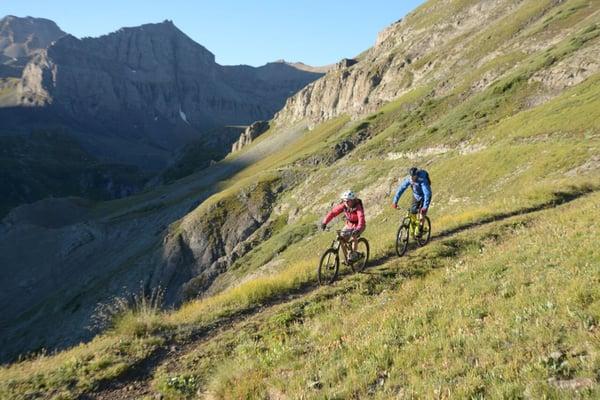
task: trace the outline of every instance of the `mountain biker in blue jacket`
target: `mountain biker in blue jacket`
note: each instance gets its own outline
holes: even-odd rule
[[[412,187],[413,197],[413,201],[410,209],[412,214],[418,214],[419,218],[419,233],[422,232],[424,217],[427,213],[430,203],[432,194],[431,187],[431,183],[428,172],[424,170],[420,170],[414,166],[409,169],[409,174],[399,186],[393,200],[392,207],[396,209],[398,201],[406,189],[410,186]]]

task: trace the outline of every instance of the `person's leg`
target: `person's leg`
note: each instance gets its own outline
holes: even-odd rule
[[[360,237],[364,229],[363,227],[363,230],[356,232],[352,235],[352,252],[356,254],[357,252],[358,240]]]
[[[411,219],[410,230],[412,235],[418,235],[418,231],[420,226],[420,222],[419,215],[421,201],[416,199],[413,195],[412,203],[410,209]],[[419,223],[417,224],[413,223],[415,217]]]
[[[424,219],[420,211],[423,206],[423,200],[421,199],[421,200],[416,202],[417,215],[418,221],[418,228],[416,234],[418,236],[422,234],[424,223]]]
[[[356,247],[355,238],[353,232],[354,232],[352,227],[348,227],[343,229],[342,236],[345,241],[345,246],[342,246],[347,261],[351,262],[356,259]]]
[[[348,255],[346,247],[346,244],[344,243],[342,243],[340,247],[341,247],[344,257],[344,260],[348,260]]]
[[[354,238],[353,236],[349,236],[346,242],[348,246],[349,253],[347,255],[347,259],[350,263],[351,262],[355,260],[355,251],[356,247],[355,243]]]
[[[351,230],[344,229],[341,234],[343,242],[341,246],[344,256],[345,260],[350,260],[350,254],[348,254],[347,247],[351,238]]]

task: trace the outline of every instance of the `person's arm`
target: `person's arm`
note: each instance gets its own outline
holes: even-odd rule
[[[406,178],[400,185],[398,188],[396,193],[393,199],[393,205],[397,204],[404,191],[410,186],[410,178]]]
[[[431,188],[427,180],[424,180],[422,184],[421,185],[423,192],[424,197],[423,208],[428,209],[431,199],[432,195]]]
[[[322,224],[326,225],[334,218],[343,212],[344,208],[344,204],[339,204],[333,208],[325,217],[322,222]]]

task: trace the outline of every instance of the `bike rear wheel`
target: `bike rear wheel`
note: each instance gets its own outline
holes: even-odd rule
[[[410,222],[411,224],[410,218],[405,218],[402,222],[398,230],[396,237],[396,252],[399,257],[402,257],[405,253],[407,249],[410,235]]]
[[[420,246],[424,246],[425,245],[429,242],[431,234],[431,224],[430,220],[426,215],[425,217],[420,237],[416,237],[417,244]]]
[[[330,248],[323,254],[320,260],[318,271],[318,281],[320,285],[330,284],[335,280],[338,274],[339,268],[339,257],[338,252],[335,248]]]
[[[351,264],[351,267],[354,272],[359,272],[364,270],[368,261],[369,257],[369,252],[370,250],[368,241],[364,238],[359,238],[357,242],[357,247],[356,251],[362,256],[360,258]]]

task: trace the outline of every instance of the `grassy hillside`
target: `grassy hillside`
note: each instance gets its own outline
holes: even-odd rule
[[[600,254],[597,243],[600,231],[600,78],[598,71],[576,83],[554,90],[537,78],[599,46],[600,24],[595,2],[580,1],[557,3],[524,1],[515,17],[485,29],[499,42],[463,50],[467,60],[478,60],[514,35],[559,39],[533,53],[500,52],[481,65],[465,67],[450,90],[437,94],[435,83],[415,87],[372,114],[353,119],[345,115],[318,125],[285,147],[277,149],[259,161],[240,169],[219,184],[220,191],[170,228],[171,234],[201,221],[214,206],[239,207],[235,196],[247,196],[248,186],[281,179],[291,183],[278,196],[265,227],[269,233],[216,279],[209,293],[174,310],[161,311],[146,302],[116,315],[109,330],[89,343],[55,355],[41,355],[0,369],[0,398],[114,398],[151,397],[159,393],[165,398],[380,398],[598,398],[600,394]],[[316,223],[346,187],[358,191],[367,209],[367,237],[371,244],[371,264],[363,274],[352,274],[342,266],[342,278],[331,287],[316,286],[317,260],[333,238],[331,233],[316,232]],[[395,231],[403,214],[388,207],[394,191],[409,165],[425,166],[432,176],[434,196],[430,212],[433,225],[433,242],[422,248],[411,248],[405,257],[397,258],[393,249]],[[434,0],[415,13],[415,24],[426,26],[453,13]],[[247,149],[222,161],[235,165],[251,147],[273,140],[284,127],[273,127]],[[482,89],[472,89],[492,69],[498,76]],[[461,9],[475,2],[454,1],[451,6]],[[407,207],[410,196],[406,193],[401,203]]]
[[[433,244],[399,261],[387,255],[377,258],[381,265],[361,275],[351,276],[334,287],[317,290],[304,298],[262,313],[157,369],[153,382],[155,388],[174,397],[193,396],[197,389],[212,391],[217,398],[267,398],[284,395],[293,398],[388,398],[397,396],[431,398],[518,398],[527,394],[534,398],[570,396],[571,392],[558,389],[559,381],[581,386],[583,395],[592,398],[598,395],[596,384],[599,358],[596,328],[600,310],[600,293],[597,288],[599,252],[593,248],[598,225],[578,218],[580,211],[597,214],[599,195],[593,194],[556,209],[525,212],[521,215],[468,229],[456,234],[440,233]],[[573,252],[572,241],[577,241],[579,251]]]

